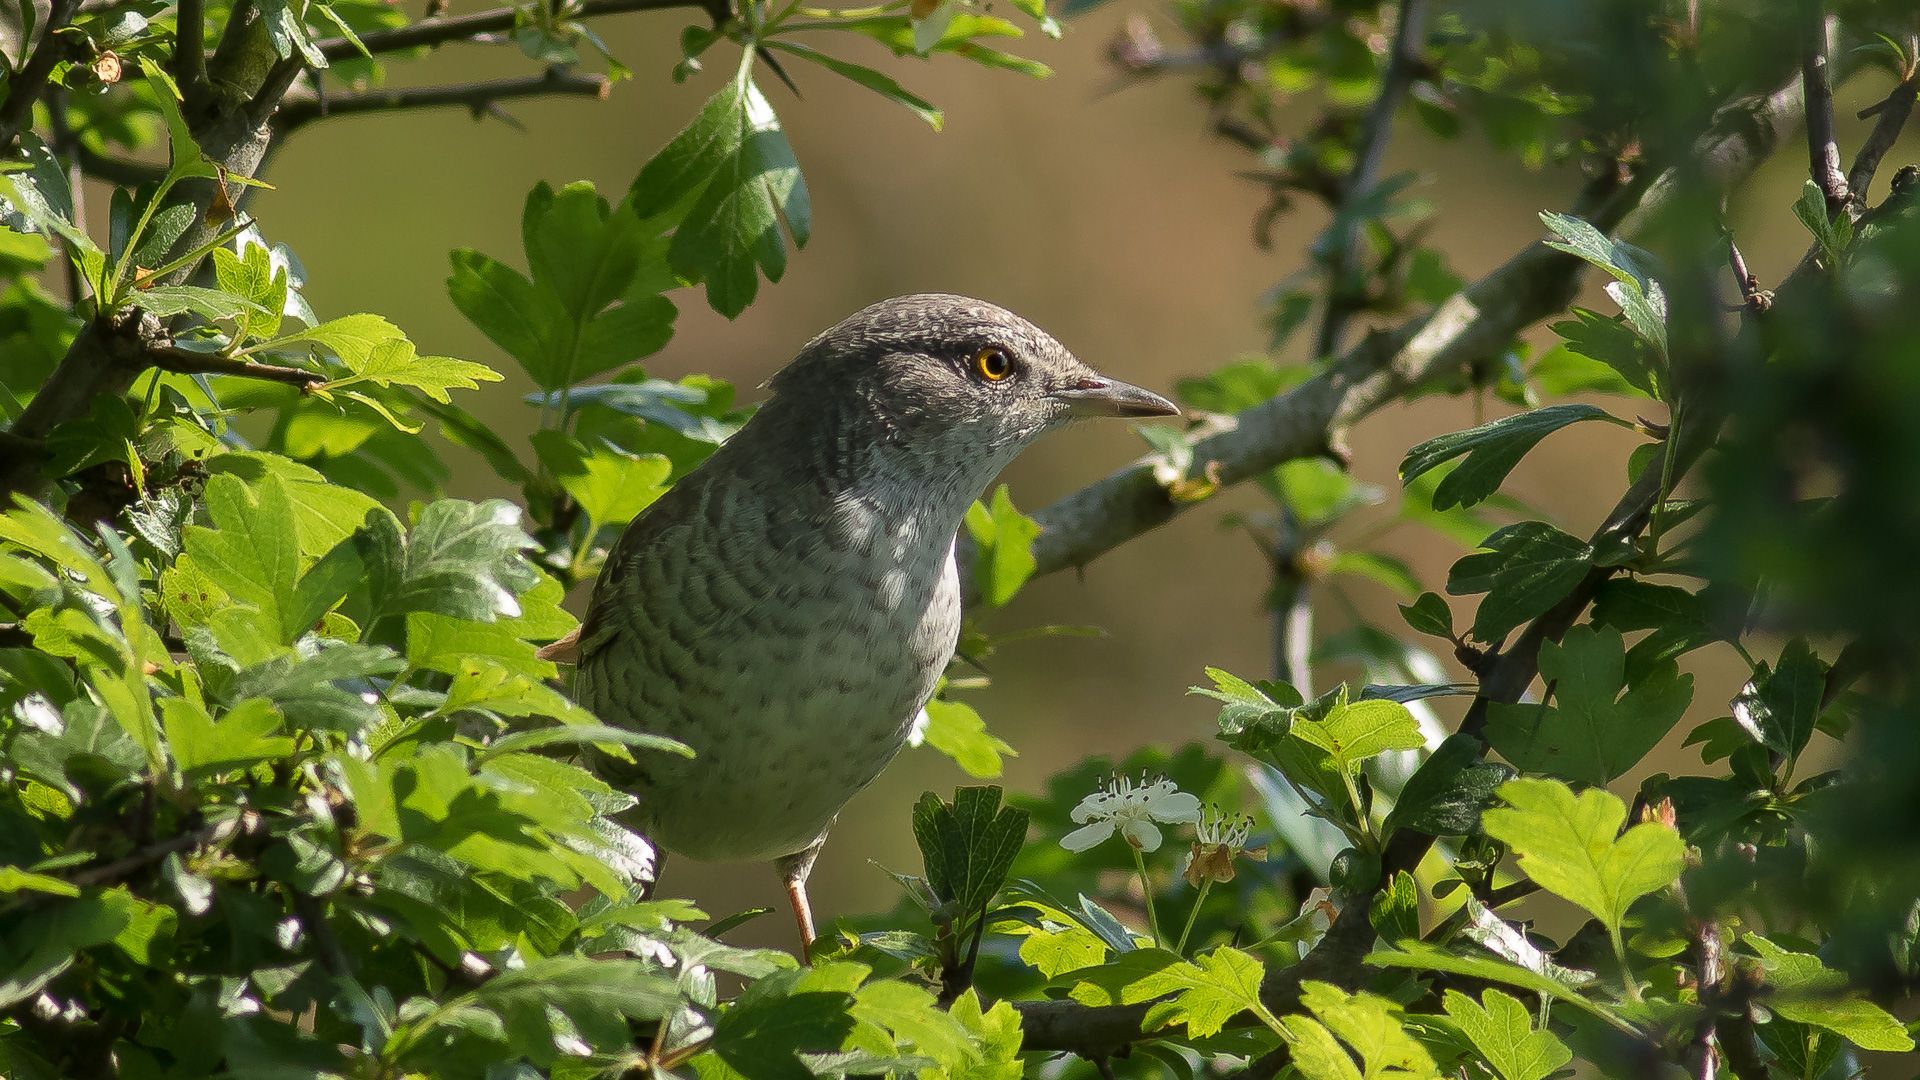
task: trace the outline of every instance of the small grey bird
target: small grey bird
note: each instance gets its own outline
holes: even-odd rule
[[[801,931],[803,957],[814,936],[805,881],[837,813],[897,755],[956,648],[962,599],[953,546],[967,508],[1007,464],[1039,436],[1075,418],[1171,416],[1177,407],[1154,393],[1099,375],[1033,324],[992,304],[957,295],[925,294],[893,298],[862,310],[812,340],[770,383],[772,396],[737,434],[631,523],[608,557],[575,640],[558,642],[545,655],[577,662],[576,697],[606,723],[665,734],[693,748],[692,760],[653,754],[633,765],[608,761],[609,778],[639,795],[636,823],[658,846],[697,860],[775,860]]]

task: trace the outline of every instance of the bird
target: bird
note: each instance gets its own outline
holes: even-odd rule
[[[963,614],[955,539],[970,505],[1017,455],[1041,436],[1078,418],[1176,416],[1179,408],[1160,395],[1100,374],[1034,324],[994,304],[951,293],[899,296],[867,307],[818,335],[767,382],[770,396],[740,430],[632,521],[606,555],[581,625],[542,655],[575,663],[574,697],[604,723],[663,734],[693,749],[691,759],[654,753],[632,763],[597,758],[603,776],[639,798],[629,822],[662,850],[701,861],[775,862],[799,929],[803,961],[815,938],[806,878],[840,810],[899,753],[956,649]]]

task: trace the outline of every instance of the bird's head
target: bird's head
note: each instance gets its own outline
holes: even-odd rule
[[[861,433],[920,453],[967,457],[996,472],[1040,435],[1075,418],[1173,416],[1179,409],[1161,396],[1101,374],[1081,362],[1051,336],[1019,316],[987,302],[953,294],[916,294],[882,301],[856,313],[815,338],[771,382],[772,408],[805,410],[817,417],[838,416],[850,427],[872,427]]]

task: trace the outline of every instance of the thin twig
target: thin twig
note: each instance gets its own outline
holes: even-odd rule
[[[449,18],[428,18],[405,27],[360,35],[360,41],[370,53],[378,54],[471,39],[486,34],[513,30],[520,15],[519,9],[509,7]],[[570,17],[581,18],[630,12],[688,7],[706,8],[718,26],[732,15],[732,7],[723,0],[586,0],[570,13]],[[342,37],[320,40],[315,47],[330,61],[359,57],[360,51],[351,40]]]
[[[1859,114],[1862,119],[1877,114],[1879,119],[1856,155],[1847,176],[1848,188],[1858,199],[1865,200],[1873,178],[1883,158],[1896,142],[1920,95],[1920,62],[1916,62],[1913,69],[1882,101]],[[1909,56],[1920,56],[1920,34],[1908,38]]]
[[[576,74],[556,65],[539,75],[433,87],[376,91],[331,98],[323,103],[316,97],[285,101],[274,121],[279,133],[284,135],[315,121],[334,116],[463,105],[477,117],[497,101],[543,96],[575,96],[605,99],[612,86],[605,76]]]
[[[1719,1053],[1716,1046],[1722,984],[1725,974],[1719,924],[1711,920],[1704,920],[1695,926],[1690,950],[1695,961],[1698,999],[1702,1014],[1695,1026],[1693,1038],[1686,1051],[1686,1066],[1693,1080],[1718,1080]]]
[[[1334,209],[1337,218],[1344,216],[1328,269],[1329,283],[1328,294],[1316,344],[1315,356],[1330,356],[1338,350],[1346,325],[1364,298],[1364,282],[1351,280],[1357,272],[1360,223],[1352,208],[1375,187],[1390,138],[1394,115],[1420,70],[1426,0],[1400,0],[1394,39],[1381,87],[1368,112],[1355,147],[1355,165],[1341,183],[1339,203]]]
[[[279,382],[303,387],[326,383],[325,375],[301,369],[238,360],[175,348],[162,348],[149,351],[148,357],[152,366],[171,373],[225,375]]]
[[[305,70],[306,62],[302,54],[297,51],[292,55],[276,62],[269,72],[261,87],[247,106],[246,115],[247,123],[256,128],[267,123],[275,114],[295,80]]]
[[[1757,278],[1749,269],[1737,244],[1729,234],[1727,238],[1729,251],[1728,258],[1746,309],[1755,314],[1762,314],[1770,309],[1772,301],[1771,294],[1760,288]]]
[[[164,859],[168,855],[219,842],[236,830],[236,819],[227,819],[146,846],[128,856],[100,866],[82,870],[68,879],[70,883],[82,888],[117,881],[146,866]]]
[[[1811,177],[1824,193],[1829,217],[1841,211],[1848,198],[1847,178],[1842,172],[1834,119],[1834,111],[1827,53],[1828,32],[1824,7],[1820,0],[1803,0],[1804,10],[1802,52],[1803,91]]]
[[[53,69],[68,48],[67,38],[58,33],[70,24],[79,7],[79,0],[53,0],[41,38],[26,63],[8,83],[6,100],[0,107],[0,157],[10,154],[17,135],[31,123],[32,109]]]

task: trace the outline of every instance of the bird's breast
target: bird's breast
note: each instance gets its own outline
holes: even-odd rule
[[[664,528],[661,522],[602,588],[618,590],[604,613],[615,624],[580,668],[580,697],[604,720],[668,734],[696,750],[692,761],[650,756],[633,782],[655,840],[695,858],[771,858],[802,849],[822,833],[840,807],[895,756],[958,642],[960,603],[951,526],[894,510],[873,496],[835,498],[818,512],[804,515],[741,490],[712,489]]]

